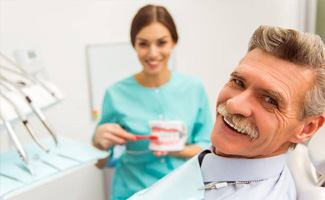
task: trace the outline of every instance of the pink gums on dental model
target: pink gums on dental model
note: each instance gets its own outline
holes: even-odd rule
[[[153,151],[179,151],[183,149],[187,139],[187,129],[184,123],[185,122],[174,120],[157,120],[155,121],[150,121],[149,124],[151,128],[151,132],[150,136],[154,136],[158,138],[157,140],[150,140],[149,149]]]

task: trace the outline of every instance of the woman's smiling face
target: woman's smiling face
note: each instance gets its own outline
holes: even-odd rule
[[[155,75],[153,74],[158,74],[168,68],[168,61],[171,53],[175,45],[170,32],[164,25],[158,22],[154,22],[141,29],[136,36],[135,43],[134,47],[137,53],[139,60],[143,67],[143,71],[148,74]]]

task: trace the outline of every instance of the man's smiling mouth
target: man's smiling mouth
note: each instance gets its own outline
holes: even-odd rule
[[[225,122],[227,126],[235,131],[240,134],[244,135],[248,135],[248,133],[246,133],[244,128],[238,127],[232,123],[231,124],[230,120],[227,120],[226,117],[222,117],[224,122]]]

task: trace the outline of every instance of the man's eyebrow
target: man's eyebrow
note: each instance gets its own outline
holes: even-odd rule
[[[232,76],[240,79],[245,81],[245,79],[240,73],[236,72],[232,72],[231,75]]]
[[[282,104],[285,103],[285,99],[284,98],[281,94],[281,93],[271,90],[267,89],[262,89],[262,91],[268,95],[273,98],[278,102]],[[244,81],[246,80],[243,75],[242,75],[239,73],[235,71],[236,72],[232,72],[231,75],[233,77],[240,79]]]
[[[278,92],[270,90],[264,89],[262,90],[268,95],[273,98],[278,102],[282,104],[284,103],[284,99],[282,95]]]

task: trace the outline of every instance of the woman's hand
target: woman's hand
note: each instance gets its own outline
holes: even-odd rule
[[[154,155],[157,157],[159,157],[169,155],[170,152],[164,151],[153,151]]]
[[[179,151],[155,151],[153,152],[155,156],[159,157],[169,155],[169,156],[178,157],[183,157],[180,155],[183,155],[186,150],[185,151],[183,150]]]
[[[94,146],[102,150],[107,150],[107,148],[118,144],[120,145],[124,144],[129,140],[135,141],[136,139],[134,135],[133,134],[126,131],[118,124],[114,123],[107,123],[101,125],[97,128],[95,133],[93,142]]]

